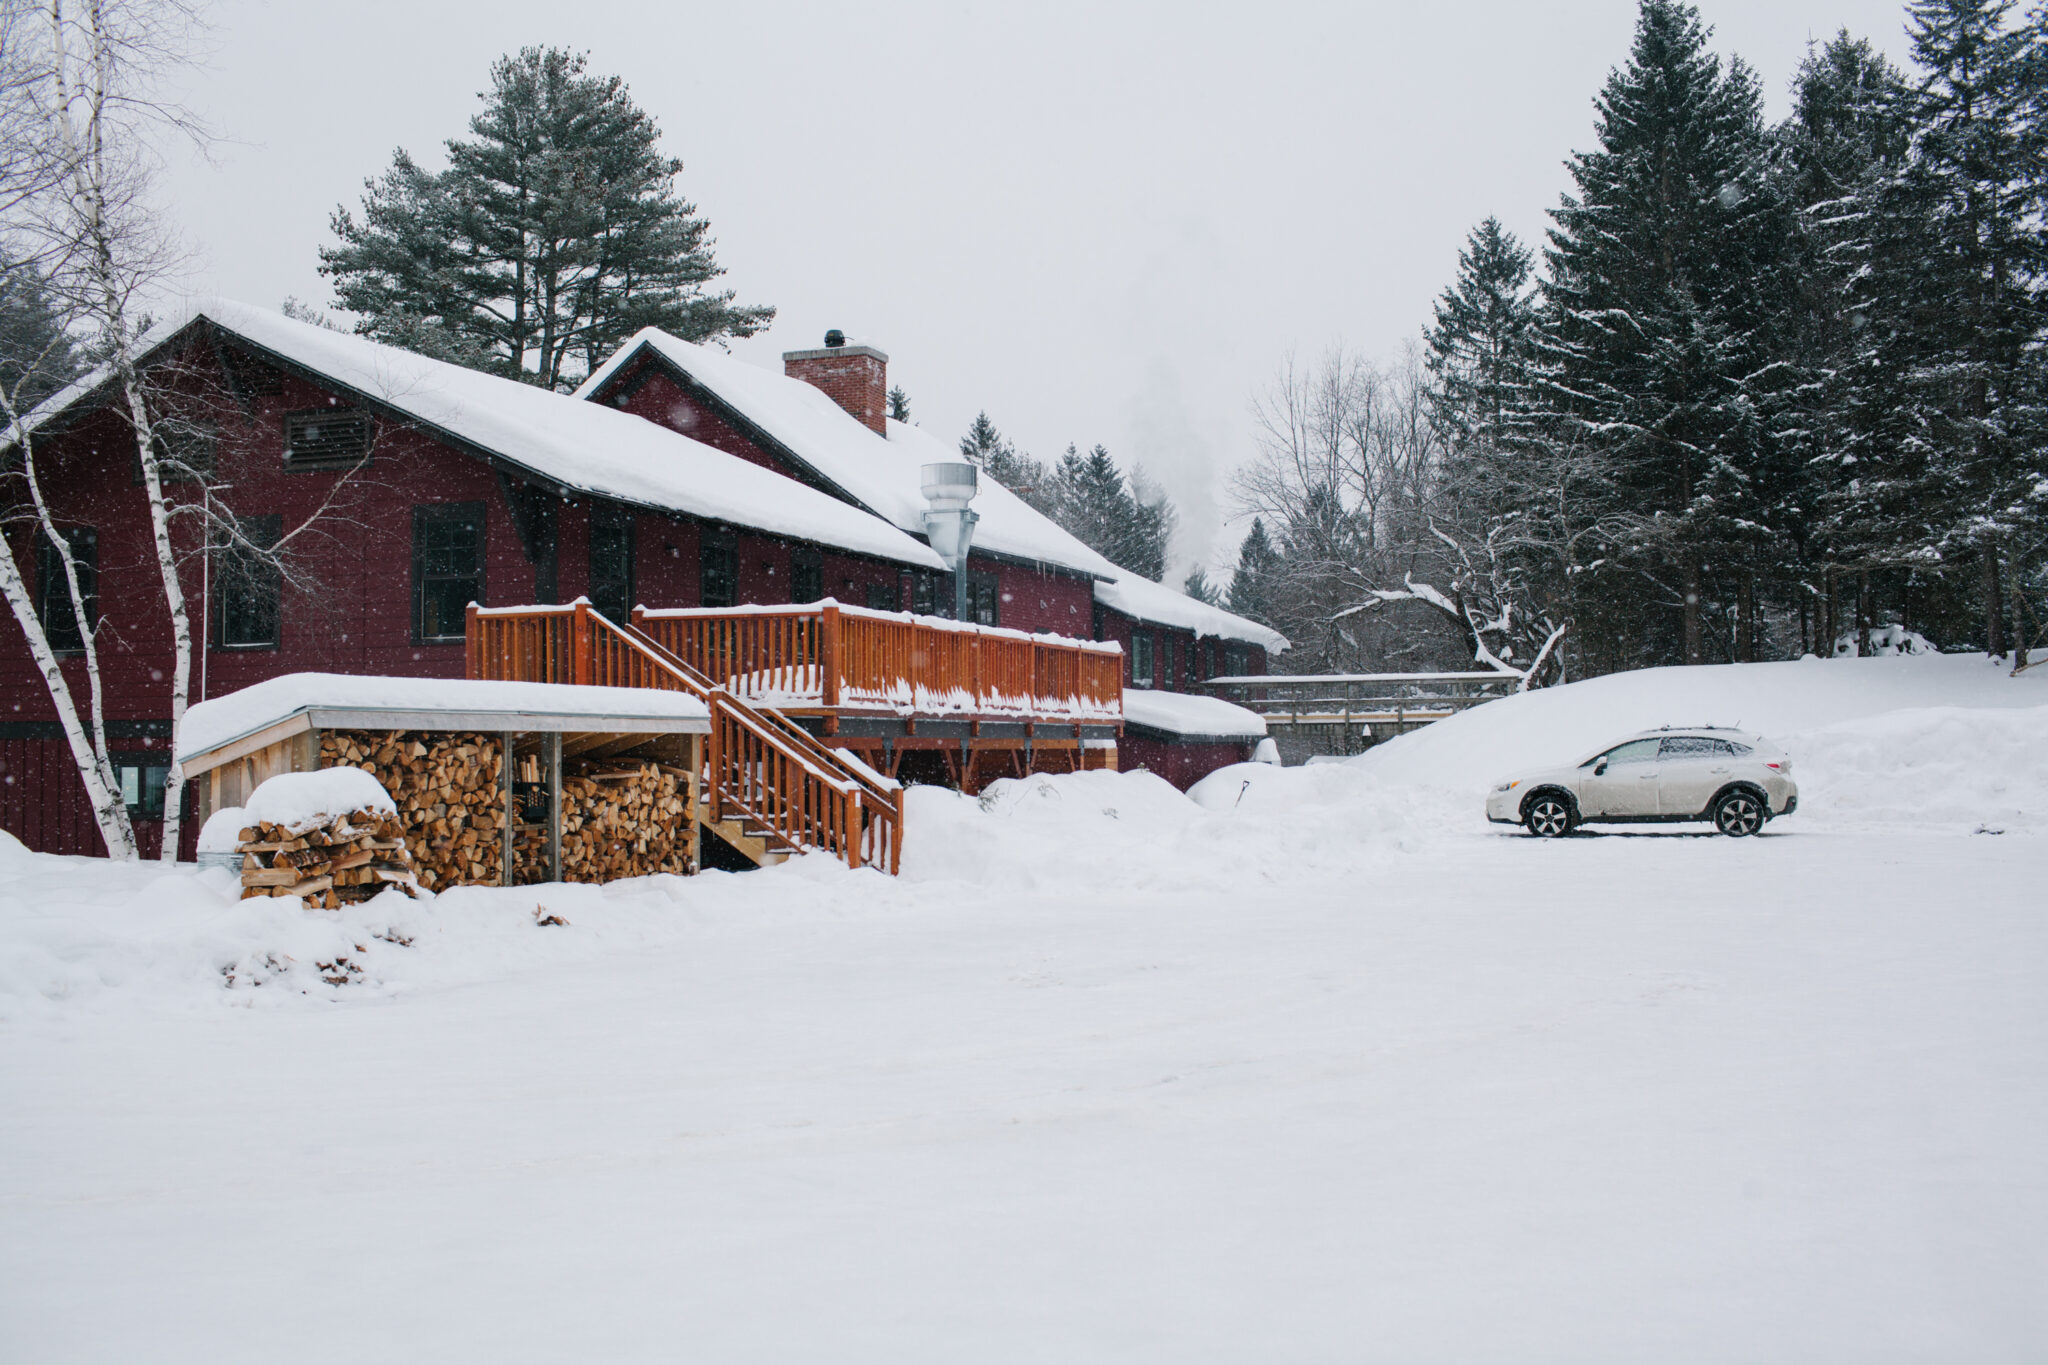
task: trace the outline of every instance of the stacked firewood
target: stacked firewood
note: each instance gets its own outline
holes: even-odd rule
[[[691,820],[688,808],[689,780],[685,769],[650,762],[629,765],[601,761],[581,766],[575,775],[564,773],[562,843],[563,879],[576,882],[602,882],[657,873],[686,873],[690,870]]]
[[[402,836],[421,884],[437,889],[458,884],[497,884],[501,879],[505,800],[501,783],[502,745],[499,737],[478,733],[354,732],[331,731],[321,736],[321,767],[350,766],[366,770],[384,786],[396,804]]]
[[[389,812],[364,809],[295,826],[261,822],[241,830],[238,848],[243,856],[242,898],[298,896],[326,910],[369,899],[393,884],[410,896],[414,876],[398,819]]]

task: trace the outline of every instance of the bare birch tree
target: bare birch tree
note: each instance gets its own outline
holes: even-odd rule
[[[143,322],[137,315],[137,296],[162,282],[177,262],[176,250],[149,202],[159,155],[168,139],[207,140],[197,121],[162,94],[166,79],[188,63],[198,19],[196,7],[180,0],[50,0],[38,6],[0,0],[0,38],[5,40],[6,143],[0,164],[15,176],[1,202],[11,258],[39,271],[73,325],[84,330],[105,363],[133,434],[174,646],[171,701],[173,744],[187,703],[193,654],[190,617],[172,538],[155,420],[136,357]],[[9,553],[0,578],[51,692],[112,857],[135,856],[134,837],[107,752],[98,666],[98,622],[91,620],[70,546],[43,495],[33,458],[35,432],[10,393],[7,413],[35,521],[62,566],[83,645],[93,729],[87,737],[45,631]],[[163,857],[176,858],[183,779],[173,763],[166,783]]]

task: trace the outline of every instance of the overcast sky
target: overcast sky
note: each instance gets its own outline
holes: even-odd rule
[[[330,215],[403,146],[438,166],[441,142],[464,131],[493,58],[526,43],[587,49],[593,69],[623,75],[685,165],[681,187],[710,220],[738,298],[780,308],[774,328],[735,349],[764,366],[837,326],[884,349],[924,428],[955,439],[980,408],[1036,456],[1098,441],[1159,477],[1184,509],[1181,559],[1228,565],[1237,540],[1223,474],[1253,450],[1247,402],[1293,351],[1307,359],[1337,344],[1388,357],[1417,335],[1471,225],[1491,212],[1532,241],[1565,183],[1562,160],[1591,141],[1592,96],[1629,45],[1636,6],[1624,0],[1278,5],[821,4],[366,0],[335,6],[228,0],[216,6],[211,56],[189,97],[232,142],[172,169],[167,203],[196,252],[189,289],[274,306],[287,295],[328,303],[316,266]],[[1722,54],[1739,53],[1763,74],[1774,118],[1807,43],[1847,26],[1903,60],[1902,6],[1894,0],[1711,0],[1702,9]]]

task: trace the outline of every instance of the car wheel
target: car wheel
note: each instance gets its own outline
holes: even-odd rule
[[[1762,802],[1752,793],[1745,791],[1734,791],[1722,796],[1717,802],[1712,813],[1714,822],[1721,833],[1734,837],[1743,837],[1755,834],[1765,823],[1765,812]]]
[[[1569,833],[1574,825],[1574,813],[1569,802],[1561,796],[1546,794],[1538,796],[1530,802],[1524,813],[1524,823],[1531,834],[1543,838],[1557,838]]]

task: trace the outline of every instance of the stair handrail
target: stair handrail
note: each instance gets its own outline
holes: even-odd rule
[[[767,843],[795,851],[814,846],[839,856],[852,867],[874,865],[895,873],[900,867],[902,808],[900,786],[824,744],[775,708],[753,704],[713,680],[633,623],[620,625],[581,599],[569,604],[518,609],[469,608],[467,673],[474,679],[513,671],[518,654],[497,631],[499,621],[560,619],[566,627],[556,647],[542,652],[544,680],[606,685],[649,685],[617,678],[617,659],[606,657],[601,640],[627,647],[648,666],[638,677],[661,677],[706,703],[712,728],[703,758],[704,790],[714,821],[724,821],[727,805]],[[742,758],[728,761],[727,746],[739,749],[742,734],[751,736],[761,754],[793,766],[821,789],[815,796],[779,792],[766,810],[743,790],[748,779],[759,779]],[[486,657],[486,640],[497,645],[497,657]]]
[[[872,857],[850,856],[850,865],[885,862],[892,875],[900,868],[901,786],[825,744],[776,708],[756,705],[732,694],[644,631],[638,624],[638,608],[633,621],[622,626],[599,615],[595,617],[652,659],[700,687],[715,709],[722,709],[767,738],[777,739],[794,750],[823,781],[839,790],[858,792],[860,808],[869,816],[853,834],[857,843],[871,830],[877,846]]]
[[[614,627],[620,635],[633,641],[644,653],[680,673],[694,678],[706,689],[721,694],[735,710],[755,717],[763,724],[772,727],[792,744],[804,750],[822,767],[841,772],[844,780],[881,799],[888,799],[891,793],[900,789],[899,785],[885,778],[879,780],[845,762],[845,756],[828,746],[776,708],[757,704],[735,695],[665,647],[636,624]]]

